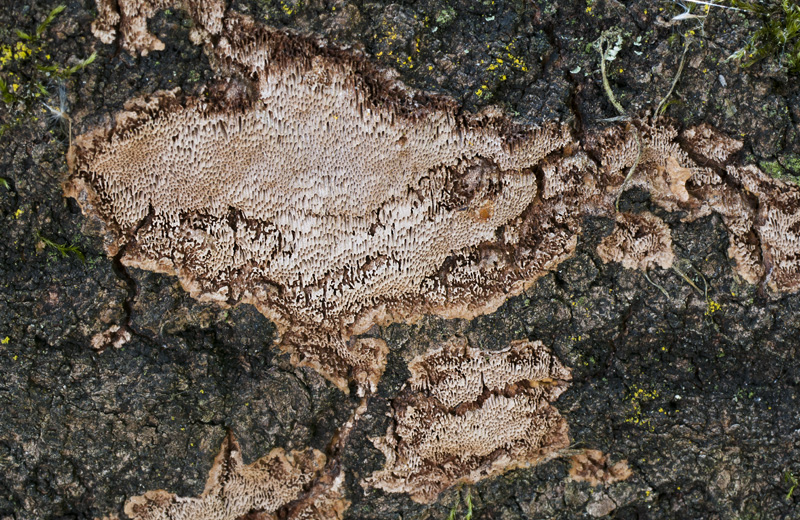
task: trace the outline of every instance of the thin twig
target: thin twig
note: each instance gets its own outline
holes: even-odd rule
[[[626,112],[625,111],[614,95],[607,77],[605,62],[606,58],[607,47],[604,49],[604,44],[609,45],[609,43],[606,39],[605,35],[602,35],[598,42],[597,48],[601,56],[601,72],[604,88],[609,100],[621,116],[625,116]]]
[[[642,145],[640,136],[637,128],[635,125],[631,125],[637,144],[637,156],[635,162],[630,168],[621,186],[615,202],[615,208],[618,213],[619,211],[619,204],[621,197],[625,190],[627,184],[632,177],[641,159],[642,151]]]
[[[655,117],[657,120],[660,116],[662,107],[672,94],[677,83],[682,73],[683,68],[685,63],[685,59],[690,45],[691,43],[690,39],[686,38],[684,48],[677,72],[674,78],[669,90],[666,95],[662,99],[657,108],[655,113]]]
[[[601,72],[604,89],[609,100],[620,115],[618,117],[609,119],[610,121],[617,120],[627,120],[628,116],[621,104],[617,100],[612,90],[607,76],[605,63],[606,61],[609,43],[605,32],[596,42],[596,48],[600,54],[601,62]],[[640,136],[638,130],[635,125],[632,125],[633,132],[636,139],[637,147],[637,156],[635,161],[629,170],[620,188],[620,191],[615,202],[615,208],[618,213],[619,210],[619,202],[622,194],[625,190],[626,185],[634,173],[640,162],[642,153],[642,145]]]
[[[738,8],[730,6],[726,6],[719,4],[711,2],[707,2],[698,0],[682,0],[689,3],[690,3],[715,7],[731,10],[744,12],[745,10]]]
[[[674,272],[675,272],[680,276],[692,287],[701,295],[707,298],[707,282],[706,285],[706,291],[701,291],[693,281],[683,271],[678,268],[673,264],[672,268]],[[705,284],[705,278],[701,276]]]
[[[647,271],[645,269],[644,274],[644,275],[648,282],[655,287],[661,291],[667,299],[668,301],[671,300],[669,295],[665,289],[660,285],[652,281],[648,275]]]
[[[690,267],[698,274],[704,283],[704,296],[707,303],[709,302],[708,293],[708,284],[705,277],[694,265],[690,263]]]
[[[621,115],[623,116],[616,116],[609,118],[600,119],[597,121],[605,123],[620,122],[625,122],[630,121],[630,117],[626,115]]]

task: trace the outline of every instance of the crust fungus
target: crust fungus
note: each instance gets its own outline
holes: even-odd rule
[[[361,392],[376,388],[388,347],[379,339],[360,337],[374,325],[414,320],[425,314],[468,319],[494,310],[573,253],[584,214],[613,215],[615,198],[630,167],[640,159],[631,183],[651,192],[652,201],[670,211],[685,211],[688,219],[719,212],[731,231],[731,253],[742,276],[752,283],[766,278],[773,291],[798,289],[797,189],[766,178],[755,168],[735,168],[728,164],[740,145],[704,126],[679,134],[672,128],[635,120],[642,150],[629,126],[617,126],[587,136],[584,144],[573,141],[565,125],[526,126],[514,123],[494,109],[477,114],[463,113],[452,99],[408,89],[389,72],[375,68],[360,54],[260,25],[245,16],[224,12],[222,0],[183,0],[198,34],[203,33],[214,65],[230,79],[210,88],[210,96],[195,99],[171,90],[133,100],[108,125],[77,137],[68,155],[71,174],[65,193],[76,198],[85,212],[101,219],[108,232],[107,251],[129,266],[174,274],[194,297],[227,305],[250,302],[279,326],[281,346],[296,363],[315,368],[346,392],[353,381]],[[109,0],[98,0],[97,30],[107,41],[117,25],[125,46],[143,51],[159,47],[146,37],[145,20],[170,0],[118,0],[118,11]],[[647,240],[662,253],[628,262],[668,263],[668,232],[643,216],[635,225],[661,233]],[[617,229],[633,226],[633,217],[620,216]]]
[[[324,490],[317,494],[313,494],[299,501],[288,508],[287,515],[288,520],[341,520],[346,509],[350,507],[350,502],[344,498],[342,494],[344,481],[344,473],[340,472],[330,485],[324,486]]]
[[[698,166],[681,147],[677,140],[678,132],[670,126],[655,126],[646,121],[636,121],[641,141],[641,153],[636,171],[630,182],[630,186],[635,186],[649,192],[653,201],[658,205],[670,211],[689,211],[695,217],[709,214],[710,210],[703,200],[690,196],[686,184],[695,178],[702,178],[713,173],[710,168]],[[639,152],[635,134],[620,125],[586,137],[586,146],[596,157],[600,157],[600,164],[606,183],[606,190],[616,194],[629,170],[636,162]]]
[[[505,351],[489,352],[469,347],[465,342],[455,341],[416,359],[409,366],[412,375],[393,403],[394,419],[385,436],[372,441],[387,459],[384,469],[374,474],[363,483],[386,491],[409,493],[414,501],[425,503],[433,501],[442,490],[458,482],[473,482],[511,469],[541,462],[568,445],[568,431],[566,422],[551,404],[568,386],[570,372],[539,342],[516,341]]]
[[[660,219],[651,213],[634,214],[630,213],[617,213],[615,227],[612,233],[603,239],[597,248],[598,254],[603,261],[607,263],[612,261],[621,263],[624,268],[646,270],[656,265],[664,269],[668,269],[673,265],[674,258],[670,228]]]
[[[94,349],[100,352],[110,346],[114,348],[120,348],[126,344],[131,338],[131,332],[125,328],[118,325],[113,325],[106,330],[107,331],[100,332],[94,335],[91,340],[91,344]]]
[[[198,498],[182,498],[163,490],[150,491],[141,496],[133,497],[126,503],[124,513],[135,520],[236,520],[254,511],[270,516],[280,508],[297,499],[318,474],[325,462],[325,455],[315,450],[285,452],[279,448],[274,449],[267,455],[249,465],[243,465],[239,444],[230,432],[223,442],[221,449],[212,466],[204,492]]]
[[[586,449],[571,457],[571,466],[569,472],[570,477],[575,481],[580,482],[587,482],[593,487],[603,484],[610,484],[628,479],[633,473],[629,467],[626,460],[619,461],[612,465],[609,462],[609,457],[598,450],[594,450]]]
[[[755,228],[756,210],[751,202],[747,197],[743,197],[740,191],[726,184],[722,184],[721,179],[719,184],[703,188],[701,192],[705,194],[708,205],[721,216],[728,230],[729,236],[728,256],[735,261],[737,273],[749,283],[756,284],[764,278],[765,270],[761,255],[760,240]]]
[[[526,211],[536,199],[537,181],[534,166],[570,141],[564,127],[526,128],[489,113],[459,116],[453,101],[406,90],[357,56],[322,46],[311,40],[257,26],[242,17],[226,18],[215,53],[233,69],[237,68],[254,83],[258,98],[246,106],[230,107],[226,100],[183,98],[174,90],[131,101],[111,124],[78,137],[70,154],[72,176],[66,191],[105,223],[111,237],[106,249],[129,266],[175,274],[193,296],[226,304],[249,301],[280,326],[282,347],[293,353],[295,361],[321,371],[344,391],[353,379],[361,388],[374,387],[381,372],[387,347],[378,339],[350,339],[374,325],[414,319],[425,313],[468,318],[490,311],[566,255],[575,237],[545,215]],[[524,239],[510,245],[496,236],[506,226],[527,229]],[[517,266],[515,247],[535,252]]]
[[[795,185],[771,178],[754,166],[739,167],[731,165],[727,169],[728,174],[739,182],[747,192],[757,197],[758,205],[752,230],[757,235],[761,248],[762,259],[768,287],[774,291],[796,291],[800,289],[800,189]],[[742,239],[744,248],[752,244],[751,236]]]
[[[729,254],[735,262],[737,274],[750,283],[765,282],[773,292],[792,292],[800,289],[800,221],[797,215],[800,208],[800,188],[768,176],[754,166],[741,166],[731,163],[741,146],[740,142],[724,136],[707,125],[686,129],[678,140],[676,131],[669,127],[653,127],[645,122],[638,122],[643,143],[641,161],[632,183],[650,192],[653,202],[670,211],[685,211],[689,220],[715,212],[721,216],[729,232]],[[626,170],[635,162],[635,138],[622,127],[615,127],[588,137],[586,146],[601,159],[601,166],[610,186],[618,186]]]
[[[164,43],[147,30],[147,22],[156,12],[171,6],[178,6],[187,10],[192,18],[204,29],[209,30],[212,34],[218,32],[225,8],[225,0],[96,0],[98,16],[91,26],[93,34],[104,43],[112,44],[118,36],[123,48],[132,54],[138,53],[145,55],[152,51],[164,50]],[[197,27],[193,31],[203,30]]]
[[[706,123],[694,127],[688,128],[681,133],[681,141],[687,145],[691,153],[703,162],[719,165],[727,164],[730,159],[741,150],[743,143],[720,133]]]

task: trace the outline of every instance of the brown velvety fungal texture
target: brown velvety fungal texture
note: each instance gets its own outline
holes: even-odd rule
[[[133,520],[235,520],[254,511],[269,515],[296,499],[318,475],[325,462],[325,455],[315,450],[287,453],[277,447],[267,455],[249,465],[244,465],[241,456],[240,447],[230,432],[225,439],[210,471],[205,489],[201,496],[196,498],[182,498],[163,490],[150,491],[141,496],[133,497],[126,503],[124,512]]]
[[[741,167],[729,165],[726,172],[735,179],[750,193],[754,194],[759,202],[753,227],[760,243],[767,285],[774,291],[800,291],[800,189],[795,185],[771,178],[752,165]],[[751,244],[742,244],[746,247]]]
[[[227,90],[217,101],[182,98],[174,90],[131,101],[111,125],[78,137],[70,157],[73,175],[66,192],[105,222],[112,238],[107,248],[127,265],[177,275],[193,296],[222,303],[251,302],[280,326],[283,346],[294,354],[296,361],[316,368],[345,390],[350,379],[373,388],[382,370],[385,346],[379,339],[349,339],[368,330],[374,324],[413,319],[425,313],[468,318],[491,310],[569,252],[574,237],[542,215],[523,216],[536,198],[538,180],[532,168],[570,140],[562,127],[522,128],[490,113],[460,118],[452,101],[405,91],[358,58],[317,46],[312,41],[261,28],[240,17],[228,19],[218,47],[219,57],[253,78],[258,99],[231,108]],[[497,240],[497,232],[512,222],[529,227],[524,246],[536,254],[516,263],[514,251],[523,241]]]
[[[620,262],[624,268],[646,270],[656,265],[664,269],[670,268],[674,260],[671,233],[669,228],[661,219],[649,213],[638,214],[626,213],[617,213],[615,227],[611,234],[605,237],[598,246],[597,253],[604,262]]]
[[[631,183],[650,192],[653,202],[670,211],[685,211],[687,221],[716,212],[721,216],[729,231],[729,256],[735,261],[737,273],[749,283],[764,283],[773,293],[794,292],[800,289],[800,188],[768,176],[752,165],[744,166],[735,163],[735,154],[741,147],[741,143],[721,134],[705,124],[685,130],[680,137],[672,127],[654,126],[644,120],[637,123],[643,138],[642,158]],[[600,162],[601,175],[606,175],[612,186],[636,160],[635,137],[623,127],[612,127],[604,131],[587,136],[585,145]]]
[[[757,168],[733,164],[739,144],[705,125],[679,134],[672,127],[637,121],[595,132],[576,143],[563,124],[531,127],[515,124],[495,110],[465,115],[452,99],[412,91],[359,55],[315,40],[267,28],[244,16],[223,12],[220,0],[183,1],[224,80],[200,100],[171,91],[131,100],[110,124],[77,137],[68,157],[72,174],[65,193],[76,198],[85,212],[101,219],[108,232],[107,250],[127,265],[175,275],[194,297],[224,304],[251,303],[279,326],[281,347],[292,354],[293,362],[317,369],[345,392],[353,381],[361,392],[376,388],[388,349],[381,339],[360,337],[374,325],[413,320],[425,314],[468,319],[494,310],[573,253],[584,214],[613,215],[616,196],[639,153],[635,135],[641,135],[641,159],[629,185],[650,191],[653,202],[671,211],[683,210],[691,220],[717,211],[730,230],[730,252],[742,277],[753,283],[765,281],[774,292],[800,289],[800,242],[796,217],[800,190],[764,176]],[[118,10],[107,0],[99,0],[100,21],[133,42],[132,18],[144,20],[168,0],[120,0]],[[637,262],[666,264],[666,248],[660,258],[645,257]],[[664,233],[653,244],[665,246]]]
[[[596,450],[586,449],[571,457],[571,466],[569,472],[570,478],[578,482],[587,482],[592,486],[597,486],[603,484],[612,484],[616,482],[628,479],[633,474],[626,460],[618,461],[612,465],[609,461],[609,457],[600,451]]]
[[[164,49],[164,44],[147,29],[147,21],[158,11],[171,6],[178,6],[187,10],[194,19],[200,22],[200,27],[215,33],[219,31],[220,25],[225,8],[225,0],[95,0],[98,11],[98,17],[92,24],[92,33],[104,43],[111,44],[118,37],[123,48],[133,54],[147,55],[150,51],[159,51]]]
[[[323,486],[323,491],[317,494],[313,493],[306,497],[298,501],[287,508],[286,517],[287,520],[341,520],[345,512],[351,503],[343,497],[344,472],[340,472],[329,486]]]
[[[442,490],[458,482],[473,482],[511,469],[541,462],[569,444],[567,423],[550,404],[567,388],[571,373],[539,342],[515,341],[506,351],[492,352],[471,348],[462,341],[453,342],[415,359],[409,366],[411,377],[393,403],[394,420],[385,437],[372,440],[387,458],[384,469],[373,474],[363,484],[388,491],[409,493],[414,501],[426,503],[433,501]]]

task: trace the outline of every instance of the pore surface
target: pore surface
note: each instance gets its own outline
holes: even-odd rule
[[[283,346],[294,353],[297,361],[315,367],[344,389],[349,379],[374,386],[385,350],[378,340],[348,342],[350,335],[364,333],[372,324],[411,319],[425,313],[471,317],[499,304],[498,296],[520,288],[525,275],[516,275],[484,296],[470,290],[471,298],[454,293],[453,286],[471,287],[483,273],[480,245],[496,241],[498,229],[523,213],[537,198],[537,177],[532,168],[570,140],[562,127],[522,128],[492,114],[458,116],[451,100],[427,97],[424,103],[353,55],[323,49],[306,40],[261,27],[251,27],[246,19],[232,18],[217,49],[220,59],[250,78],[247,86],[233,82],[217,101],[183,98],[175,91],[130,101],[113,125],[79,137],[71,156],[74,177],[67,191],[100,216],[114,237],[108,251],[121,253],[126,265],[176,274],[194,296],[226,303],[251,302],[282,328]],[[447,266],[447,258],[459,255],[465,260]],[[241,41],[254,35],[256,45]],[[543,268],[547,258],[532,268]]]
[[[387,458],[386,466],[363,482],[363,486],[373,486],[389,492],[407,492],[417,502],[432,502],[443,489],[458,482],[473,482],[514,468],[544,461],[569,443],[566,422],[551,404],[565,391],[571,378],[570,371],[539,342],[515,341],[505,351],[491,352],[469,347],[464,341],[452,340],[440,348],[416,358],[409,366],[411,377],[393,402],[394,420],[384,437],[371,439]]]
[[[649,191],[654,204],[694,219],[717,211],[730,230],[731,254],[742,277],[778,292],[800,289],[800,243],[796,213],[799,190],[764,176],[757,168],[736,166],[734,154],[742,145],[703,126],[687,130],[680,145],[676,129],[644,120],[634,121],[641,143],[628,125],[616,126],[584,136],[582,144],[574,141],[563,124],[532,127],[515,124],[495,111],[463,114],[453,100],[410,90],[357,54],[266,27],[230,12],[212,24],[195,20],[215,41],[205,49],[228,79],[210,87],[208,98],[196,99],[168,91],[130,101],[112,124],[77,137],[70,153],[71,178],[66,192],[103,221],[111,235],[107,248],[126,265],[176,274],[193,296],[226,304],[250,302],[280,327],[282,348],[292,353],[293,362],[316,368],[344,391],[354,381],[361,391],[376,387],[388,348],[380,338],[357,338],[376,324],[413,320],[426,313],[468,319],[493,310],[573,253],[584,214],[614,215],[614,200],[630,167],[638,165],[630,184]],[[668,229],[646,216],[618,216],[618,232],[630,232],[604,241],[609,258],[626,248],[637,255],[636,265],[668,267],[673,260]]]

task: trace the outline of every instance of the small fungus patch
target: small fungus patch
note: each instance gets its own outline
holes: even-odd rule
[[[551,404],[566,389],[571,378],[569,369],[563,365],[539,342],[515,341],[506,351],[490,352],[472,348],[462,341],[455,341],[412,361],[409,366],[412,375],[393,403],[394,421],[384,437],[372,439],[386,458],[386,466],[363,483],[390,492],[408,492],[414,501],[426,503],[434,501],[441,491],[458,482],[474,483],[481,479],[546,460],[568,445],[568,430],[566,422]]]
[[[340,472],[330,485],[323,487],[323,491],[317,494],[313,493],[306,497],[287,507],[287,512],[286,516],[287,520],[341,520],[344,513],[350,505],[350,502],[343,497],[344,473]]]
[[[587,482],[592,486],[597,486],[603,484],[612,484],[616,482],[626,480],[633,474],[626,460],[622,460],[610,465],[609,456],[598,450],[586,449],[571,457],[571,466],[569,472],[570,478],[578,482]]]
[[[243,465],[240,448],[233,435],[228,433],[210,471],[204,492],[198,498],[182,498],[163,490],[149,491],[143,495],[129,499],[125,506],[124,513],[134,520],[236,520],[256,510],[270,516],[282,507],[297,499],[317,476],[326,461],[324,455],[316,450],[286,452],[279,448],[274,449],[267,455],[249,465]]]
[[[615,227],[611,234],[604,238],[598,246],[597,251],[601,259],[606,263],[612,261],[621,263],[624,268],[646,270],[657,265],[664,269],[668,269],[673,265],[674,258],[670,228],[659,218],[649,213],[638,214],[626,213],[617,213]]]
[[[205,28],[218,32],[225,9],[226,0],[96,0],[98,16],[91,26],[93,34],[104,43],[111,44],[118,38],[123,48],[132,54],[146,55],[150,52],[164,50],[164,44],[147,29],[147,21],[159,11],[176,5],[186,9],[195,20],[201,23],[193,29],[192,38],[200,41],[198,36]]]

